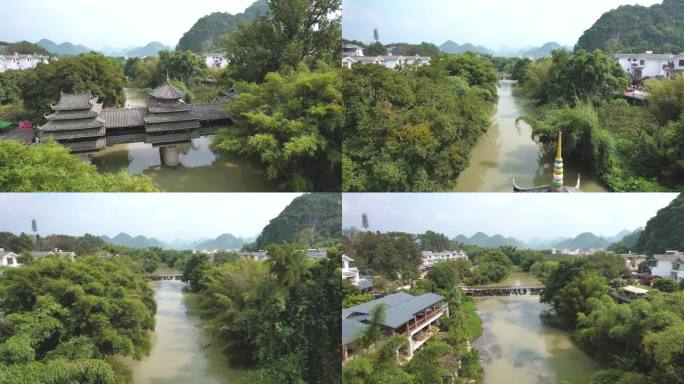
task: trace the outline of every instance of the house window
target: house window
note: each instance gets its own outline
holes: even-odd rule
[[[683,67],[684,67],[684,60],[679,60],[678,65],[678,66]]]
[[[645,60],[640,60],[640,65],[644,65],[645,64]]]

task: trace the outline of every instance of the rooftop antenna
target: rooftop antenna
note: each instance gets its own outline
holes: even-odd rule
[[[31,224],[32,228],[32,232],[34,233],[34,240],[38,239],[37,238],[37,230],[38,232],[37,222],[35,218],[33,219]]]

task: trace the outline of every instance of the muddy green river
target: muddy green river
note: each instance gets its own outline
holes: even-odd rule
[[[178,281],[164,281],[151,283],[155,291],[155,299],[157,303],[156,325],[153,337],[153,345],[150,355],[140,361],[133,361],[128,365],[132,368],[134,384],[230,384],[240,374],[240,370],[230,368],[228,361],[219,351],[210,346],[210,340],[199,327],[200,319],[188,307],[193,308],[193,294],[186,294],[183,290],[185,283]]]
[[[516,119],[527,114],[523,101],[513,93],[514,81],[502,80],[497,89],[499,98],[496,113],[488,132],[481,137],[471,154],[469,167],[462,172],[457,182],[456,191],[463,192],[512,192],[512,178],[521,187],[541,186],[552,184],[553,160],[543,159],[541,147],[531,137],[531,128],[526,123],[515,124]],[[604,192],[605,188],[595,181],[588,172],[576,168],[566,162],[565,167],[565,184],[574,187],[576,183],[578,172],[581,173],[581,190],[585,192]]]

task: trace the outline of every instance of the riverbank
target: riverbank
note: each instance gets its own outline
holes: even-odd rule
[[[513,192],[512,179],[520,186],[537,186],[548,185],[552,182],[553,160],[548,158],[541,146],[532,139],[531,127],[523,122],[516,124],[517,118],[531,113],[530,109],[514,91],[515,81],[502,80],[497,87],[498,101],[495,114],[489,129],[480,139],[470,154],[469,166],[460,174],[454,191],[461,192]],[[581,190],[587,192],[603,192],[607,190],[587,172],[566,162],[565,167],[565,184],[575,186],[578,173],[581,174]]]

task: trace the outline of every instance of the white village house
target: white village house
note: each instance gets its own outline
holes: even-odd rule
[[[12,55],[0,55],[0,74],[8,70],[22,70],[27,69],[34,68],[40,63],[48,64],[49,60],[49,56],[40,55],[34,54],[19,54],[15,53]]]
[[[391,69],[398,69],[406,65],[424,65],[429,63],[431,58],[430,57],[417,55],[416,56],[386,55],[379,56],[347,56],[342,59],[342,64],[344,68],[352,69],[350,68],[356,64],[370,64],[381,65]]]
[[[345,255],[342,255],[342,280],[349,280],[352,284],[358,288],[360,292],[367,292],[371,290],[373,286],[373,279],[369,276],[364,276],[360,274],[358,269],[353,259]]]
[[[18,255],[13,252],[9,251],[6,251],[2,248],[0,248],[0,267],[17,267],[20,265],[17,259]]]
[[[665,254],[653,255],[657,262],[657,265],[650,270],[652,275],[671,279],[678,281],[684,279],[684,253],[676,250],[668,250]]]
[[[222,53],[205,53],[204,56],[205,63],[208,68],[224,68],[228,66],[230,62],[228,58]]]
[[[678,73],[684,72],[684,53],[676,54],[655,54],[651,51],[647,51],[642,54],[616,54],[614,57],[623,69],[629,74],[632,81],[639,82],[646,79],[653,78],[661,79],[665,78],[669,78]]]
[[[343,57],[350,56],[364,56],[363,49],[363,48],[357,45],[353,44],[346,44],[342,46],[342,53]]]

